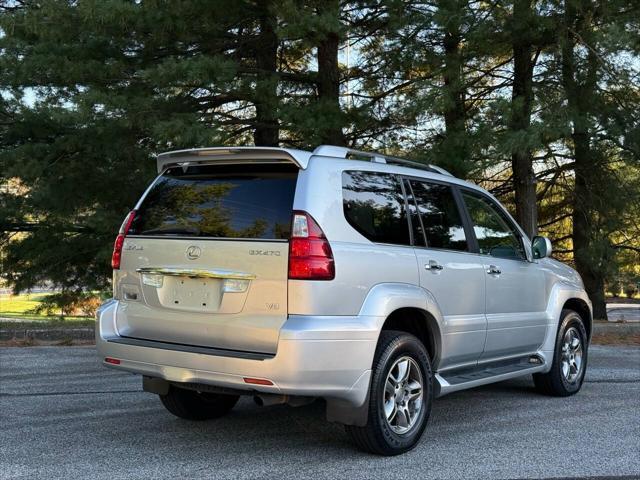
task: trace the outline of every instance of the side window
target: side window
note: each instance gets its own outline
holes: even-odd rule
[[[360,233],[373,242],[404,245],[411,245],[404,197],[399,177],[395,175],[382,173],[359,171],[345,171],[342,176],[343,188],[343,204],[344,214],[349,224]]]
[[[468,192],[463,192],[463,197],[469,213],[481,254],[487,254],[496,257],[515,259],[524,259],[525,255],[519,235],[501,211],[487,198]]]
[[[428,247],[433,248],[464,251],[468,251],[468,245],[461,216],[450,186],[422,181],[410,180],[410,186],[416,201]]]

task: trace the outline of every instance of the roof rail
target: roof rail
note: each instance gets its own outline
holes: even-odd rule
[[[344,147],[329,145],[320,145],[313,151],[313,155],[343,158],[356,157],[363,157],[368,158],[370,162],[404,166],[427,171],[444,175],[453,176],[451,173],[437,166],[417,162],[373,152],[366,152]]]

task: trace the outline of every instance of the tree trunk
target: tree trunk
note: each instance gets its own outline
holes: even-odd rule
[[[580,35],[583,40],[588,42],[592,49],[596,47],[593,37],[592,24],[593,6],[590,0],[582,0],[579,13],[574,3],[566,3],[564,33],[562,41],[562,81],[568,103],[568,109],[572,124],[572,139],[574,150],[575,172],[575,183],[573,199],[573,229],[572,238],[576,268],[582,277],[586,291],[592,301],[594,319],[607,319],[604,285],[604,278],[606,271],[606,259],[593,251],[592,246],[598,233],[595,223],[596,198],[593,191],[598,182],[599,166],[591,146],[592,116],[591,108],[597,82],[598,60],[594,51],[590,50],[587,56],[585,74],[580,76],[580,81],[576,77],[576,36]]]
[[[604,273],[601,268],[603,259],[594,257],[589,250],[595,234],[592,224],[592,217],[590,185],[597,181],[590,160],[592,156],[589,143],[589,134],[582,129],[578,128],[573,131],[572,136],[575,154],[575,183],[573,201],[573,232],[572,236],[576,268],[580,274],[585,285],[585,289],[593,304],[593,315],[595,319],[607,319],[605,292]]]
[[[443,114],[446,131],[441,153],[443,163],[449,168],[453,169],[452,173],[457,176],[465,177],[467,173],[467,167],[469,160],[469,153],[466,136],[466,115],[465,96],[466,92],[463,75],[462,40],[461,26],[459,20],[466,5],[466,0],[445,0],[440,3],[440,9],[447,14],[443,17],[449,18],[443,26],[444,30],[443,44],[444,54],[444,70],[443,74],[445,103]]]
[[[276,32],[277,21],[270,9],[271,2],[267,0],[259,0],[258,4],[259,14],[259,33],[255,49],[255,58],[258,71],[257,75],[254,104],[256,112],[254,136],[254,145],[259,146],[278,146],[279,140],[278,108],[279,104],[277,88],[278,87],[277,66],[278,39]]]
[[[342,112],[340,106],[340,78],[338,60],[338,54],[340,38],[338,31],[328,31],[318,43],[317,50],[318,72],[318,99],[325,118],[324,126],[320,130],[320,139],[321,143],[343,146],[347,143],[342,128]],[[339,22],[340,9],[338,0],[327,0],[319,3],[319,14],[329,14]]]
[[[461,45],[461,37],[458,25],[454,25],[452,21],[445,32],[443,44],[445,53],[444,83],[447,99],[444,113],[445,124],[447,135],[465,132],[465,92],[462,77],[462,62],[460,49]]]
[[[512,21],[512,45],[514,57],[514,76],[512,93],[510,130],[514,135],[525,136],[530,126],[530,121],[533,97],[532,80],[534,67],[532,38],[530,30],[532,26],[530,20],[533,14],[531,7],[531,0],[515,0]],[[527,235],[531,238],[537,234],[537,212],[536,179],[533,167],[531,148],[519,146],[511,154],[516,210],[516,219]]]

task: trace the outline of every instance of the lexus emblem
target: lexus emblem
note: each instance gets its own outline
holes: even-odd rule
[[[193,260],[198,259],[201,255],[202,252],[200,247],[196,246],[189,246],[186,251],[186,255],[188,259]]]

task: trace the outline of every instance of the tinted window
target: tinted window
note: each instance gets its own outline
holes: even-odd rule
[[[464,192],[463,197],[473,224],[474,231],[479,245],[480,253],[505,258],[523,259],[525,256],[520,239],[520,236],[511,225],[504,213],[497,208],[489,199],[468,192]]]
[[[411,180],[410,185],[417,204],[421,222],[418,227],[424,230],[428,247],[435,248],[464,251],[468,250],[467,241],[460,213],[450,186],[420,181]]]
[[[191,166],[185,169],[178,167],[169,169],[152,188],[145,199],[129,233],[141,235],[169,235],[269,239],[285,239],[289,237],[294,193],[298,170],[292,166],[276,165],[235,165],[231,166]]]
[[[410,237],[404,199],[400,179],[395,175],[371,172],[352,171],[343,173],[343,203],[345,216],[349,224],[365,237],[374,242],[406,245],[410,245]]]

